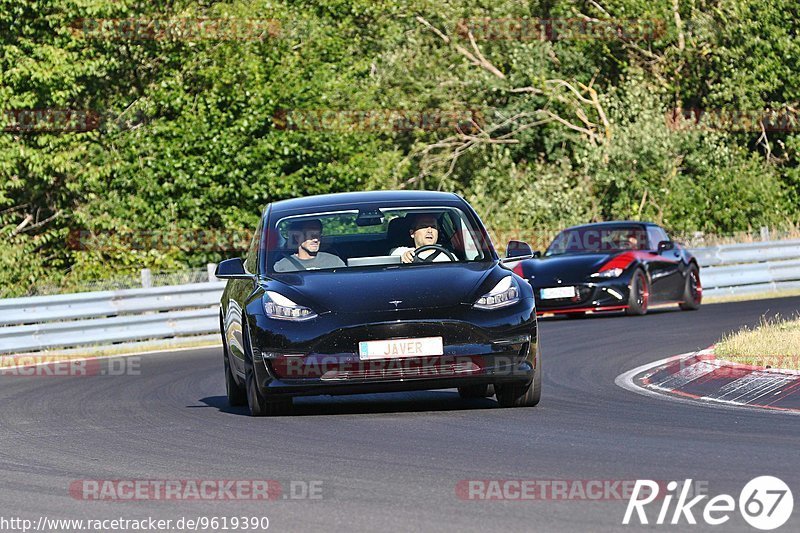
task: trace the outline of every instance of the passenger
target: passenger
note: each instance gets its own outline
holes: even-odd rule
[[[409,215],[411,223],[409,231],[410,235],[414,242],[415,248],[407,247],[399,247],[392,250],[390,255],[400,255],[403,263],[413,263],[416,249],[425,246],[438,244],[439,230],[437,217],[433,214],[425,213],[419,213],[421,214]],[[420,256],[421,260],[433,254],[437,254],[432,262],[440,262],[451,261],[451,259],[445,254],[436,250],[429,250],[424,252]]]
[[[290,223],[288,233],[289,241],[299,243],[297,253],[282,259],[275,263],[274,268],[275,272],[289,272],[305,270],[327,269],[346,266],[344,262],[336,255],[320,251],[322,232],[322,222],[318,219],[309,219]]]
[[[643,249],[642,244],[645,241],[640,242],[639,237],[636,233],[631,233],[628,237],[628,249],[635,250],[639,250]]]

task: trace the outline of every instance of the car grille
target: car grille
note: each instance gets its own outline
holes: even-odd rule
[[[424,378],[432,377],[449,376],[479,371],[481,367],[471,362],[460,362],[437,365],[417,366],[402,366],[395,368],[362,368],[350,370],[331,370],[320,376],[322,380],[330,381],[334,380],[373,379]]]
[[[300,359],[281,359],[270,361],[268,366],[276,377],[289,380],[318,379],[329,381],[340,380],[418,378],[429,378],[443,376],[450,376],[481,371],[482,369],[480,358],[449,358],[441,361],[436,358],[405,358],[361,361],[355,360],[318,362],[314,361],[305,362]]]

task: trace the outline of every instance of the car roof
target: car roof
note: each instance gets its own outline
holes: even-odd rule
[[[589,228],[602,226],[603,227],[612,227],[640,226],[652,226],[659,227],[658,225],[652,222],[644,221],[623,220],[619,221],[610,221],[591,223],[573,226],[567,228],[563,231]]]
[[[324,208],[324,209],[370,203],[391,202],[404,202],[425,204],[440,203],[448,205],[460,204],[464,201],[456,194],[447,192],[431,191],[407,191],[387,190],[385,191],[372,191],[337,193],[303,197],[278,201],[271,204],[271,209],[275,212],[298,212]]]

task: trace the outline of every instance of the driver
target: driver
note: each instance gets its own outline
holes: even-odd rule
[[[336,255],[319,251],[322,237],[322,222],[318,219],[308,219],[293,222],[289,225],[288,234],[290,241],[299,243],[297,253],[279,260],[273,267],[276,272],[290,272],[304,270],[326,269],[346,266],[342,260]]]
[[[415,248],[405,247],[398,247],[391,251],[391,255],[400,255],[403,263],[411,263],[414,261],[416,249],[423,246],[438,245],[439,229],[437,216],[429,213],[418,213],[420,214],[408,215],[410,218],[410,226],[409,233],[414,242]],[[452,260],[445,254],[436,250],[426,250],[419,255],[420,259],[424,259],[434,254],[433,262],[443,262]]]
[[[638,237],[635,233],[630,233],[627,238],[627,242],[626,247],[632,250],[640,250],[640,245]]]

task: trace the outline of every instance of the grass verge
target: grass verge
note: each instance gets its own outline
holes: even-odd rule
[[[17,365],[16,361],[32,361],[53,363],[73,360],[115,357],[116,356],[163,352],[194,348],[214,347],[220,345],[219,335],[203,335],[205,336],[183,337],[162,340],[134,342],[112,345],[106,345],[88,346],[79,348],[47,350],[18,354],[12,354],[0,355],[0,368]]]
[[[736,295],[729,295],[706,297],[703,298],[703,304],[711,304],[737,302],[746,301],[761,300],[779,298],[800,296],[800,289],[792,289],[794,290],[760,292],[756,293]]]
[[[788,319],[777,317],[770,319],[762,317],[760,324],[752,329],[746,326],[737,332],[726,335],[715,347],[715,353],[718,357],[739,363],[767,367],[800,370],[800,314]]]

